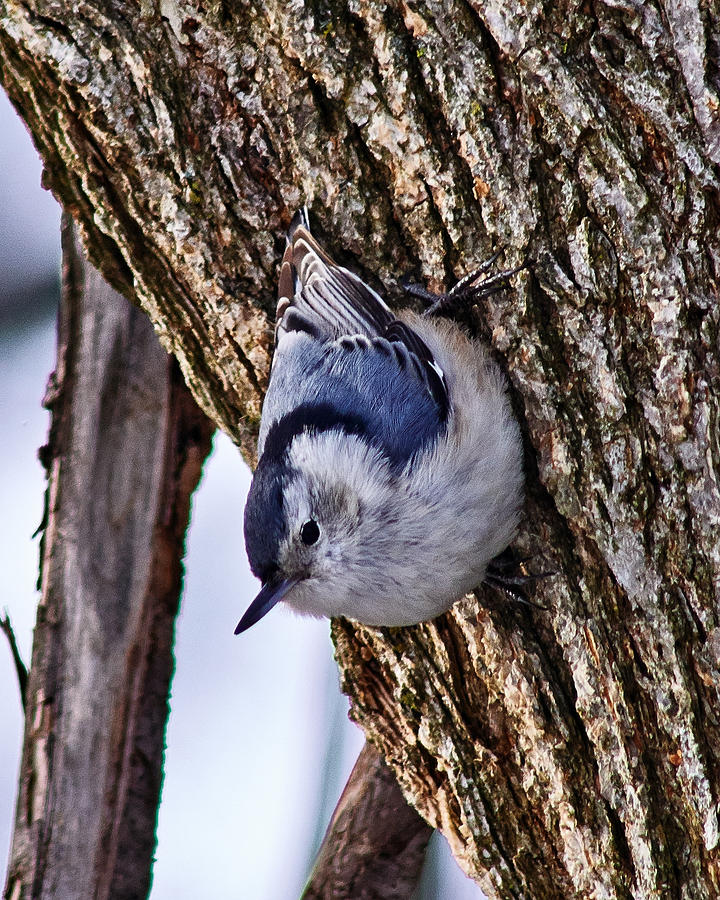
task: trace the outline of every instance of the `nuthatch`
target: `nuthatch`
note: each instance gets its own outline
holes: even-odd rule
[[[433,619],[484,580],[489,562],[509,545],[519,524],[524,482],[520,433],[508,400],[506,378],[484,348],[447,320],[403,312],[396,316],[374,290],[327,255],[310,233],[305,210],[293,219],[281,268],[276,321],[276,346],[260,428],[257,465],[245,511],[245,540],[251,568],[263,585],[235,631],[245,631],[280,601],[297,611],[316,616],[344,616],[372,626],[403,626]],[[497,277],[472,287],[477,272],[462,281],[463,295],[480,292]]]

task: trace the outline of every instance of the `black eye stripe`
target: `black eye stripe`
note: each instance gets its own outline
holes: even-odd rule
[[[310,519],[303,524],[300,533],[301,539],[305,545],[309,546],[315,544],[319,538],[320,534],[320,530],[318,524],[314,520]]]

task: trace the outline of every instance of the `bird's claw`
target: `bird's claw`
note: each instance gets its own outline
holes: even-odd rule
[[[540,579],[550,577],[556,574],[555,572],[528,573],[522,570],[529,557],[521,558],[515,558],[512,552],[508,549],[496,557],[488,563],[484,582],[503,591],[516,601],[540,609],[547,608],[529,599],[525,590],[528,585]]]
[[[478,282],[478,278],[488,272],[502,252],[498,251],[479,266],[461,278],[449,292],[440,294],[434,293],[423,286],[412,282],[403,282],[403,286],[407,293],[429,303],[428,307],[423,313],[423,318],[436,315],[461,302],[476,300],[489,295],[505,287],[510,277],[527,267],[527,261],[515,268],[499,272]]]

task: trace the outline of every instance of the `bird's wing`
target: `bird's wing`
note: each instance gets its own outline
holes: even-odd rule
[[[288,232],[288,243],[281,266],[276,317],[276,343],[279,351],[285,337],[293,332],[304,332],[320,342],[338,342],[341,347],[357,349],[357,345],[351,343],[358,337],[368,338],[372,346],[384,349],[390,346],[396,365],[402,368],[406,365],[422,380],[437,406],[441,422],[446,418],[449,403],[444,375],[426,344],[410,326],[396,318],[380,296],[352,272],[336,264],[310,233],[306,210],[302,209],[296,214]]]
[[[436,439],[445,429],[446,408],[438,403],[422,364],[404,345],[381,338],[370,338],[358,335],[324,343],[319,342],[306,333],[299,332],[280,344],[277,350],[263,410],[259,444],[260,453],[280,458],[298,434],[337,430],[356,435],[381,450],[393,467],[401,468],[420,450]]]
[[[333,262],[311,235],[306,221],[296,216],[288,233],[288,243],[281,266],[276,317],[276,340],[281,342],[283,333],[293,330],[306,330],[315,337],[331,339],[348,334],[363,334],[369,336],[380,334],[395,318],[379,295],[354,274]]]

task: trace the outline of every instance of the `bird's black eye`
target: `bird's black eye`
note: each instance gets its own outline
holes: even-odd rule
[[[319,538],[320,534],[320,530],[316,521],[310,519],[303,524],[300,533],[301,538],[304,544],[308,546],[315,544]]]

